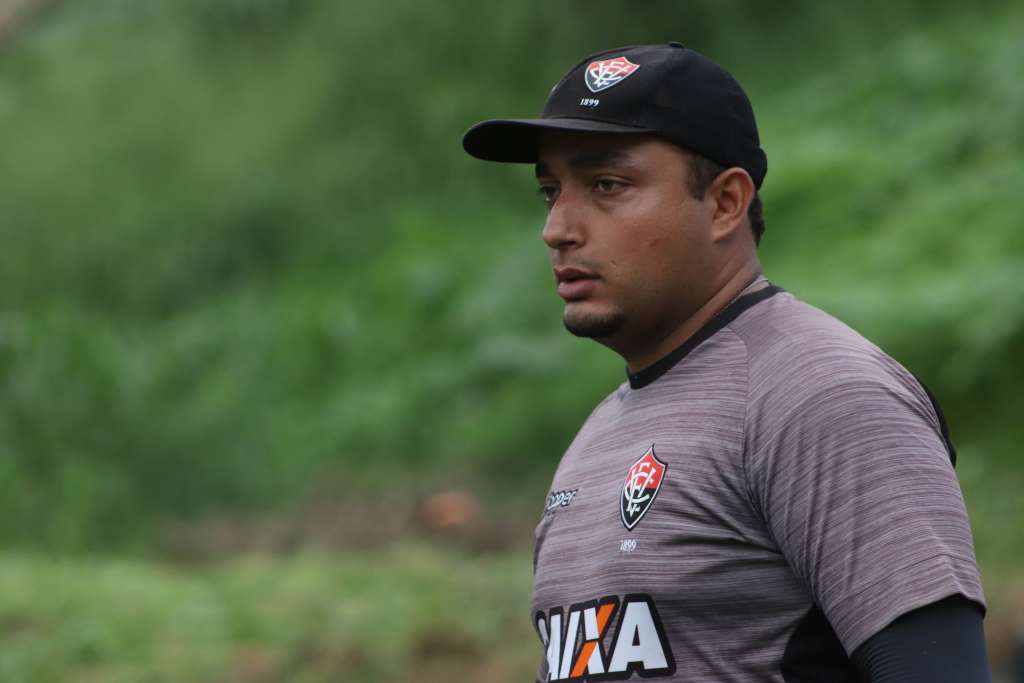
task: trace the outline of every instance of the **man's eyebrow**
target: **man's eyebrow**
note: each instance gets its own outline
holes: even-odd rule
[[[574,170],[582,170],[613,165],[619,166],[632,167],[636,165],[632,158],[628,153],[618,150],[602,150],[595,152],[583,152],[569,159],[568,166]],[[537,177],[550,175],[550,166],[545,162],[541,161],[536,164],[535,171]]]

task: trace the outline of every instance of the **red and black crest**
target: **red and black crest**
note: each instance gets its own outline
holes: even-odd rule
[[[620,500],[620,510],[623,523],[628,530],[632,530],[649,509],[659,491],[667,469],[667,465],[656,458],[653,444],[629,469],[626,476]]]
[[[584,72],[585,82],[590,91],[596,93],[611,87],[617,84],[633,73],[639,68],[638,64],[633,63],[625,57],[620,56],[612,59],[595,61],[589,64]]]

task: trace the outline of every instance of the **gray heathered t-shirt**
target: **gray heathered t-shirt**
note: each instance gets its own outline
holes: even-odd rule
[[[935,408],[927,393],[908,371],[841,322],[773,287],[761,278],[672,359],[622,385],[593,410],[559,464],[536,536],[533,618],[543,646],[539,680],[599,681],[646,677],[666,681],[749,682],[798,680],[853,680],[848,654],[900,615],[957,593],[984,605],[965,508]]]

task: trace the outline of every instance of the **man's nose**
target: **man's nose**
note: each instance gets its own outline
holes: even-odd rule
[[[573,197],[567,193],[563,191],[557,198],[548,211],[547,218],[542,233],[542,238],[549,248],[559,250],[574,248],[583,243],[583,232],[581,228],[581,213],[578,206],[574,205]]]

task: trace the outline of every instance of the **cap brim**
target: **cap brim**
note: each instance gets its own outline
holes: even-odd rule
[[[522,119],[488,120],[475,125],[467,131],[463,138],[463,146],[466,152],[475,157],[483,160],[516,163],[536,163],[538,143],[541,134],[546,130],[601,133],[639,134],[654,132],[649,129],[587,119],[571,118],[548,118],[544,119]]]

